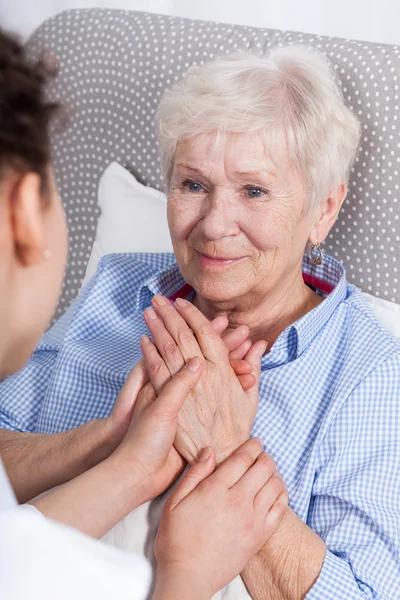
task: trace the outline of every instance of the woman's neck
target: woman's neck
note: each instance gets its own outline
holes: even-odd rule
[[[211,320],[218,316],[226,316],[229,321],[228,330],[232,330],[242,325],[247,325],[250,330],[250,338],[253,343],[259,340],[267,340],[269,351],[280,334],[289,326],[321,303],[323,299],[305,284],[301,275],[291,284],[280,286],[280,289],[276,288],[270,293],[261,298],[254,290],[247,295],[230,303],[222,303],[214,302],[200,296],[195,296],[194,303],[198,309]]]

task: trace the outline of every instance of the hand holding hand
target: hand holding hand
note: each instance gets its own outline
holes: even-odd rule
[[[209,446],[215,448],[218,465],[249,437],[258,404],[258,384],[260,372],[260,361],[267,345],[262,340],[253,345],[245,357],[252,369],[251,375],[256,384],[245,392],[229,361],[229,353],[226,346],[204,315],[193,305],[183,300],[177,300],[174,307],[164,298],[156,296],[153,301],[154,309],[145,310],[145,319],[155,342],[141,346],[152,383],[157,391],[162,389],[168,379],[182,364],[193,356],[201,356],[204,360],[202,376],[189,395],[179,415],[179,425],[175,445],[182,456],[191,464],[197,459],[202,448]],[[155,368],[148,366],[150,357]]]
[[[250,560],[261,548],[278,527],[287,510],[288,498],[284,482],[277,471],[273,459],[262,451],[262,445],[258,439],[251,439],[244,444],[213,473],[215,465],[215,454],[210,448],[203,450],[200,460],[189,470],[167,502],[161,520],[155,546],[155,552],[158,564],[156,593],[153,600],[160,598],[187,597],[183,592],[186,585],[189,590],[197,587],[205,592],[197,597],[210,598],[241,572]]]
[[[150,379],[144,360],[142,359],[135,367],[120,393],[111,414],[106,419],[106,434],[109,441],[109,454],[119,445],[126,434],[130,423],[138,394]],[[217,317],[211,324],[215,331],[223,337],[224,343],[229,354],[230,363],[244,390],[248,390],[256,384],[256,380],[252,372],[252,366],[247,361],[243,360],[252,345],[248,337],[249,332],[248,327],[242,326],[226,334],[228,320],[224,317]],[[182,357],[179,366],[175,364],[173,369],[168,376],[164,377],[162,386],[156,388],[157,393],[161,393],[164,384],[186,364]]]
[[[132,479],[132,485],[136,486],[135,496],[138,496],[137,505],[149,500],[161,493],[172,484],[184,467],[184,461],[173,446],[178,424],[178,415],[187,396],[200,377],[202,369],[202,361],[196,356],[169,381],[158,397],[151,383],[147,383],[137,395],[139,381],[144,381],[143,364],[136,365],[126,383],[119,399],[121,413],[125,402],[128,408],[133,404],[133,415],[127,432],[121,444],[114,453],[112,458],[117,459],[115,464],[127,466],[127,471],[135,475]],[[148,364],[150,369],[154,368],[151,357]],[[131,400],[137,396],[136,402]]]

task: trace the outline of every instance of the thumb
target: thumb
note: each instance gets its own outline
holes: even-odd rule
[[[211,447],[207,447],[202,450],[198,461],[193,466],[189,468],[184,476],[171,496],[169,502],[169,509],[172,510],[193,491],[204,480],[215,470],[216,458],[215,452]]]
[[[154,416],[157,420],[166,421],[175,420],[187,397],[191,390],[199,380],[202,369],[202,362],[199,357],[194,357],[189,361],[187,365],[178,372],[172,378],[166,385],[154,403]]]
[[[223,316],[218,316],[220,317],[216,317],[212,322],[211,320],[211,324],[214,330],[217,333],[221,335],[226,329],[227,328],[229,323],[227,318]]]
[[[130,373],[124,385],[119,394],[112,412],[113,417],[120,419],[124,418],[131,412],[132,412],[139,393],[142,389],[149,381],[149,376],[143,359],[141,359],[135,366]]]

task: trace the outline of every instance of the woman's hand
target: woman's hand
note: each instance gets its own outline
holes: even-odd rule
[[[138,395],[141,390],[150,380],[144,360],[141,360],[135,367],[120,393],[110,415],[104,419],[106,436],[108,443],[108,455],[119,445],[126,434],[131,420],[135,403]],[[228,320],[224,317],[218,317],[211,322],[212,327],[222,338],[229,354],[230,363],[238,378],[244,390],[248,390],[256,384],[256,380],[252,372],[252,367],[247,361],[243,360],[252,345],[251,341],[248,339],[249,331],[247,326],[242,326],[226,334]],[[171,376],[178,372],[186,364],[182,357],[179,367],[175,364],[175,370],[169,375]],[[161,388],[156,391],[161,392]],[[164,383],[170,378],[169,376]]]
[[[142,345],[142,350],[152,383],[157,392],[161,390],[172,374],[193,356],[202,356],[204,360],[202,375],[199,381],[188,396],[178,418],[179,425],[175,445],[180,454],[191,464],[197,459],[202,448],[210,446],[216,450],[217,465],[223,461],[238,447],[248,439],[258,406],[258,386],[260,371],[260,360],[266,348],[266,343],[261,341],[254,344],[245,357],[252,368],[252,374],[256,384],[245,392],[229,362],[229,350],[204,315],[189,302],[178,299],[175,304],[176,309],[164,298],[156,295],[153,300],[154,310],[150,308],[145,311],[145,319],[153,337],[155,345],[147,339]],[[151,359],[153,367],[148,366]]]
[[[146,377],[144,363],[139,363],[132,371],[121,393],[121,397],[117,400],[121,405],[126,404],[127,410],[134,404],[133,414],[128,430],[121,444],[110,458],[120,469],[136,474],[132,485],[141,490],[140,500],[136,501],[138,505],[158,495],[171,485],[183,469],[184,461],[173,446],[178,424],[178,414],[191,390],[198,380],[202,370],[202,361],[195,357],[168,382],[158,397],[150,381],[138,394],[138,382],[144,382]],[[151,356],[148,361],[148,369],[153,370],[155,366]]]
[[[155,546],[155,554],[158,562],[156,588],[153,600],[188,597],[208,599],[240,573],[251,559],[261,548],[278,527],[288,507],[288,497],[285,486],[272,458],[263,452],[261,440],[251,439],[243,445],[214,472],[215,454],[210,448],[203,450],[199,462],[189,470],[167,502],[161,520]]]

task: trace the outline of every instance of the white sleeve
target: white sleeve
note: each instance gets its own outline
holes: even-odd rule
[[[15,506],[14,501],[0,511],[0,597],[9,600],[19,600],[27,598],[31,600],[108,600],[145,600],[150,587],[151,577],[150,565],[143,557],[118,550],[100,541],[95,540],[74,530],[47,519],[32,506]],[[7,481],[0,460],[0,491],[6,489]]]

